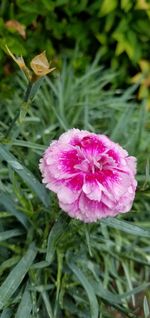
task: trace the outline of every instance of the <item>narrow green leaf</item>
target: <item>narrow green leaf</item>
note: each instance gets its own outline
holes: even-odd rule
[[[146,230],[130,223],[129,222],[120,220],[115,218],[110,218],[109,216],[109,218],[101,220],[101,222],[111,227],[133,235],[144,237],[150,237],[150,231],[148,230]]]
[[[49,266],[49,262],[47,261],[42,261],[35,263],[30,267],[33,269],[41,269]]]
[[[15,229],[11,230],[0,232],[0,242],[8,239],[14,237],[22,235],[24,232],[22,230],[18,229]]]
[[[58,219],[53,226],[49,234],[48,241],[46,257],[46,261],[50,264],[52,261],[56,248],[56,246],[60,238],[65,232],[67,228],[68,224],[68,218],[64,213],[60,215]]]
[[[19,120],[19,121],[21,125],[24,121],[28,112],[29,112],[30,104],[29,102],[23,102],[21,105],[20,109]]]
[[[3,145],[1,145],[0,148],[0,157],[8,163],[14,170],[32,190],[38,197],[43,203],[46,207],[49,205],[49,196],[46,191],[45,187],[41,184],[29,170],[21,164],[19,162],[16,158],[16,157],[11,154],[7,148]]]
[[[50,303],[48,295],[46,291],[42,291],[42,293],[41,294],[46,308],[47,312],[49,318],[53,318],[52,308]],[[19,318],[18,316],[17,318]]]
[[[22,213],[17,210],[15,204],[10,195],[3,192],[1,192],[0,195],[0,203],[4,206],[6,210],[16,217],[23,226],[27,229],[29,228],[29,221],[27,217]]]
[[[1,315],[0,318],[10,318],[12,315],[12,310],[8,308],[7,308],[3,310]]]
[[[95,282],[91,282],[93,283],[93,287],[95,291],[95,294],[106,301],[113,305],[121,304],[123,299],[125,299],[129,298],[138,293],[144,290],[149,287],[150,283],[145,283],[128,291],[128,292],[117,294],[113,293],[104,287],[98,276],[94,273],[94,277],[96,275],[96,280]],[[93,270],[92,268],[88,266],[88,268],[92,273],[93,275]]]
[[[111,304],[121,304],[122,302],[122,300],[129,298],[136,294],[137,294],[142,291],[149,287],[150,284],[148,283],[146,283],[134,288],[128,292],[123,293],[119,294],[115,294],[104,288],[101,282],[98,282],[98,284],[94,284],[95,288],[94,288],[96,295],[103,299]]]
[[[133,295],[137,294],[146,289],[150,286],[150,283],[145,283],[139,286],[134,288],[128,292],[118,295],[118,299],[120,299],[120,300],[128,298],[132,296]]]
[[[90,241],[90,237],[87,224],[85,224],[85,231],[86,241],[89,253],[90,257],[94,256],[92,254],[92,253]]]
[[[19,305],[16,313],[15,318],[28,318],[30,317],[30,313],[32,309],[32,302],[29,290],[28,291],[28,286],[27,286],[23,294],[21,301]]]
[[[40,78],[36,81],[35,82],[32,86],[31,89],[30,95],[30,99],[33,99],[38,92],[39,89],[41,85],[45,78],[46,77],[42,77]]]
[[[98,318],[99,311],[97,299],[95,295],[94,289],[93,288],[84,274],[76,265],[70,262],[68,262],[68,266],[77,277],[83,286],[88,296],[90,305],[91,314],[91,318]]]
[[[147,298],[145,295],[143,305],[145,318],[149,318],[150,316],[150,310],[149,305],[147,299]]]
[[[12,257],[6,260],[1,264],[0,269],[0,276],[3,272],[4,271],[9,268],[15,265],[20,259],[20,257],[18,256],[12,256]]]
[[[120,135],[121,137],[122,132],[126,131],[128,123],[129,123],[129,117],[130,119],[134,108],[129,105],[129,107],[125,109],[125,110],[118,121],[118,122],[111,135],[111,137],[114,141],[115,140],[119,141],[120,139]]]
[[[3,283],[0,287],[0,311],[6,305],[10,298],[15,292],[21,283],[24,278],[26,274],[30,268],[36,256],[37,253],[34,242],[29,247],[28,251],[26,253],[19,262],[13,269],[9,274],[5,281]]]
[[[98,283],[94,284],[93,284],[95,292],[96,295],[103,299],[111,304],[120,304],[121,302],[121,298],[119,298],[117,294],[115,294],[104,288],[102,283],[99,281]]]
[[[27,141],[22,140],[18,140],[16,139],[11,141],[11,145],[19,146],[33,149],[38,150],[44,151],[46,147],[42,145],[35,143]]]

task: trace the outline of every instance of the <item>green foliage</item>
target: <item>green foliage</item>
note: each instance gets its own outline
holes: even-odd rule
[[[40,0],[32,1],[19,0],[15,1],[1,0],[0,37],[0,44],[3,49],[6,43],[12,51],[18,55],[22,55],[26,57],[30,60],[35,54],[45,50],[50,58],[55,57],[56,64],[60,65],[62,56],[71,56],[75,69],[84,69],[85,65],[94,56],[97,51],[101,51],[102,60],[106,65],[111,67],[120,71],[120,79],[124,84],[129,78],[136,71],[138,62],[142,59],[149,60],[149,45],[150,37],[148,32],[150,21],[150,5],[148,1],[133,0],[102,0],[97,0],[92,2],[88,0],[77,1],[63,0]],[[15,20],[25,27],[26,36],[22,36],[16,27],[8,27],[6,22]],[[1,50],[1,55],[2,61],[6,60]],[[73,53],[76,46],[76,54]]]
[[[30,245],[28,250],[21,260],[20,261],[12,270],[5,281],[4,282],[1,286],[0,289],[0,309],[3,309],[7,304],[11,297],[15,292],[22,281],[25,275],[28,271],[34,260],[36,255],[36,252],[34,244]]]
[[[113,318],[119,314],[123,317],[137,318],[148,317],[150,296],[149,291],[149,268],[150,264],[149,249],[150,224],[149,220],[150,198],[149,156],[150,152],[149,139],[150,115],[145,110],[144,105],[136,105],[133,95],[138,86],[134,86],[124,91],[111,89],[112,83],[117,75],[109,70],[104,70],[98,66],[98,57],[82,76],[75,75],[72,66],[64,63],[61,74],[56,74],[52,81],[46,77],[33,101],[23,122],[16,122],[9,138],[3,138],[16,113],[20,109],[23,93],[26,89],[26,82],[20,73],[13,83],[17,89],[13,96],[0,100],[1,112],[0,130],[2,143],[0,147],[0,158],[1,162],[0,171],[1,178],[0,185],[0,204],[1,208],[0,217],[1,221],[0,230],[0,285],[0,298],[1,318],[21,317],[36,318]],[[76,127],[99,133],[105,133],[126,148],[131,154],[138,156],[138,189],[131,213],[120,215],[118,218],[103,220],[94,224],[84,224],[76,220],[72,220],[60,211],[55,195],[44,189],[40,181],[41,177],[38,170],[39,159],[49,143],[67,129]]]

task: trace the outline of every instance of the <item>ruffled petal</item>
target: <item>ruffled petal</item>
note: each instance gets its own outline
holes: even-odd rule
[[[91,200],[83,193],[82,193],[79,199],[79,207],[81,215],[83,220],[86,220],[86,222],[94,222],[98,219],[100,219],[108,216],[109,214],[110,216],[110,209],[101,202],[96,201],[92,200]]]
[[[59,201],[64,202],[66,204],[70,204],[77,200],[80,194],[80,191],[73,191],[68,188],[69,187],[63,186],[59,189],[59,190],[57,194],[58,196]]]
[[[84,184],[82,188],[83,191],[90,200],[98,201],[99,202],[101,201],[102,193],[104,187],[97,181],[94,175],[90,174],[89,174],[85,176],[85,179]]]

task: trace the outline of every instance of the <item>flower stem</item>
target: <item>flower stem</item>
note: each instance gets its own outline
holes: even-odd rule
[[[33,84],[34,83],[30,81],[27,87],[27,89],[25,93],[23,101],[25,102],[29,102],[28,101],[30,97],[31,92]]]
[[[12,131],[12,129],[14,126],[20,115],[20,108],[16,113],[16,114],[11,123],[6,133],[5,138],[7,138],[9,136],[11,131]],[[30,82],[29,83],[25,92],[24,98],[23,99],[23,103],[28,103],[28,102],[30,98],[32,88],[33,84],[34,83]]]

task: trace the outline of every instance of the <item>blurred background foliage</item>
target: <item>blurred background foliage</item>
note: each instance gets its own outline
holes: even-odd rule
[[[139,100],[146,100],[146,106],[150,108],[150,64],[149,55],[150,33],[150,0],[140,0],[30,0],[0,0],[0,75],[1,79],[0,102],[1,113],[0,126],[0,135],[3,145],[0,145],[0,209],[0,264],[0,302],[1,318],[98,318],[122,318],[150,318],[150,291],[149,287],[150,277],[150,250],[149,246],[150,228],[149,214],[150,208],[150,147],[149,143],[150,121],[150,114],[147,110],[144,102],[136,102],[135,94]],[[77,127],[98,133],[102,132],[118,142],[138,159],[138,188],[132,212],[114,219],[86,226],[74,220],[65,232],[65,219],[54,223],[60,212],[55,196],[47,191],[40,182],[41,178],[38,168],[39,159],[50,140],[57,139],[60,134],[72,127]],[[57,69],[52,77],[45,77],[36,97],[29,101],[27,113],[22,123],[14,120],[17,112],[23,109],[22,97],[28,83],[20,72],[16,74],[17,66],[6,53],[6,44],[16,56],[23,56],[28,65],[34,56],[45,50],[48,58]],[[6,133],[14,122],[13,128],[8,137]],[[60,236],[63,229],[64,236]]]
[[[1,46],[0,57],[1,64],[0,73],[1,76],[11,73],[10,66],[10,60],[6,56],[4,49],[6,43],[15,54],[31,59],[37,53],[46,50],[48,57],[54,59],[57,67],[61,67],[61,61],[64,56],[71,57],[74,68],[78,71],[82,71],[85,67],[93,58],[98,51],[101,55],[101,63],[115,70],[119,71],[119,76],[114,84],[124,86],[130,83],[133,76],[140,72],[140,79],[146,78],[147,80],[142,82],[142,93],[140,92],[139,97],[150,99],[149,93],[150,81],[147,70],[141,67],[141,63],[149,63],[150,32],[148,32],[150,25],[150,0],[97,0],[93,1],[87,0],[74,1],[66,0],[18,0],[14,1],[6,0],[2,0],[0,6],[0,48]]]

